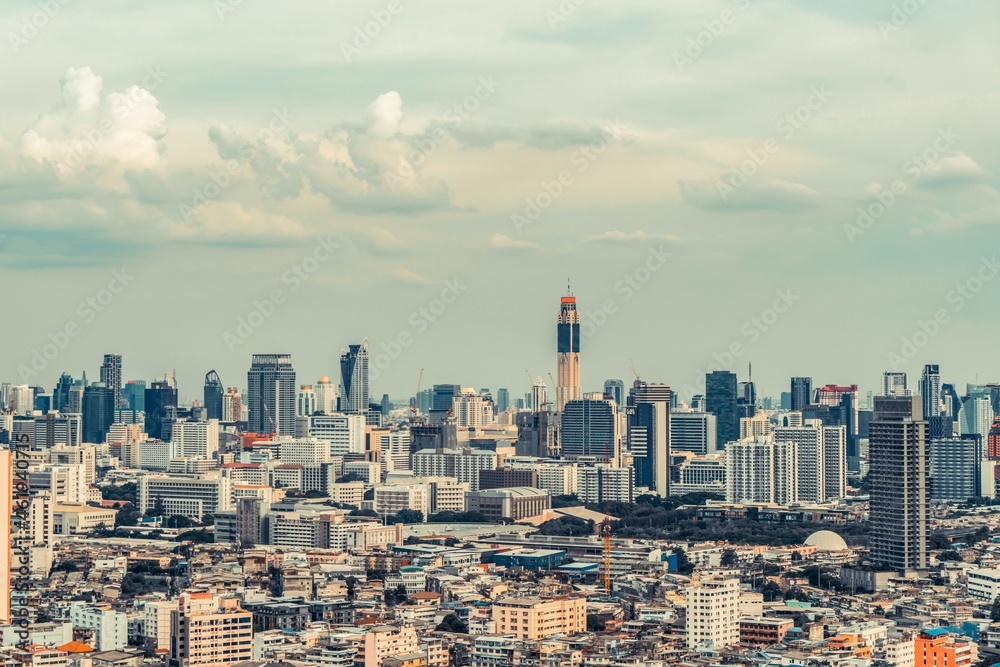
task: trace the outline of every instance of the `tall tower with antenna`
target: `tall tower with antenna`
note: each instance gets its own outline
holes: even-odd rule
[[[568,280],[567,295],[562,297],[557,322],[557,370],[558,378],[556,390],[556,404],[558,412],[562,412],[567,402],[571,400],[578,400],[582,398],[579,363],[580,359],[580,320],[576,305],[576,298],[572,294]]]

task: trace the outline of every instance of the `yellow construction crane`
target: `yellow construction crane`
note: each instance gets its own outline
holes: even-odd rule
[[[417,421],[418,411],[417,403],[419,399],[420,390],[422,382],[422,376],[424,369],[421,367],[418,378],[418,382],[416,391],[411,408],[410,422],[413,423]]]

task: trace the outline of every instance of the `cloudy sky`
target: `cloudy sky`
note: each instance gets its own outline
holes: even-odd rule
[[[0,54],[0,279],[6,288],[0,378],[52,386],[62,370],[96,375],[103,352],[123,353],[126,377],[149,379],[176,368],[183,397],[197,397],[205,372],[215,367],[226,384],[243,388],[252,352],[291,352],[302,383],[336,373],[341,348],[367,337],[381,360],[372,394],[406,398],[424,367],[424,381],[527,391],[525,369],[542,376],[555,370],[555,315],[569,278],[587,324],[581,364],[585,390],[598,390],[608,376],[631,379],[630,358],[645,379],[668,382],[686,394],[699,389],[709,365],[745,372],[751,360],[760,393],[777,396],[793,373],[871,390],[884,369],[918,372],[924,362],[940,362],[945,379],[959,383],[1000,379],[990,342],[1000,326],[996,253],[1000,218],[998,133],[1000,4],[994,1],[784,0],[508,0],[490,3],[396,0],[332,3],[189,0],[157,3],[4,2]]]

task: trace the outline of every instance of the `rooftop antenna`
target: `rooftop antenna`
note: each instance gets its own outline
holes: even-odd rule
[[[567,281],[567,295],[572,297],[572,293],[570,279],[568,276]]]

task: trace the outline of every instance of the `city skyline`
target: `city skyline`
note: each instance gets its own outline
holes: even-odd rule
[[[80,330],[47,370],[46,386],[64,369],[98,371],[93,358],[112,349],[127,359],[126,377],[156,377],[167,358],[189,387],[213,367],[232,386],[256,351],[288,350],[309,376],[334,375],[339,347],[368,337],[374,350],[408,333],[414,342],[373,384],[373,394],[412,394],[421,367],[430,379],[448,382],[470,369],[468,383],[518,387],[524,366],[543,378],[556,371],[541,325],[551,318],[551,298],[570,277],[585,322],[608,321],[583,341],[582,384],[596,390],[606,378],[628,378],[631,357],[643,375],[682,389],[735,343],[747,349],[731,368],[741,372],[752,359],[762,393],[773,393],[792,374],[873,387],[898,354],[912,376],[931,361],[967,382],[1000,378],[975,344],[995,331],[993,227],[1000,217],[994,125],[975,66],[1000,50],[987,30],[998,9],[925,5],[896,21],[893,2],[843,2],[815,8],[791,0],[751,3],[724,3],[733,20],[712,34],[720,9],[697,3],[577,6],[567,15],[537,3],[513,2],[487,9],[449,8],[450,24],[441,24],[439,2],[407,6],[360,49],[353,42],[380,7],[298,6],[276,18],[263,7],[190,1],[150,8],[143,25],[109,40],[110,6],[77,13],[64,7],[28,40],[11,44],[0,82],[9,93],[0,127],[0,281],[36,287],[47,298],[24,306],[8,331],[0,376],[9,378],[70,322]],[[0,24],[19,37],[25,9],[0,10]],[[338,179],[331,155],[344,155],[357,170]],[[444,308],[432,321],[420,314],[451,288]],[[475,366],[451,352],[476,340]],[[765,69],[744,57],[758,50],[771,56]],[[906,190],[882,209],[895,181]],[[187,35],[198,47],[174,49],[175,40]],[[240,331],[240,319],[262,319]]]

